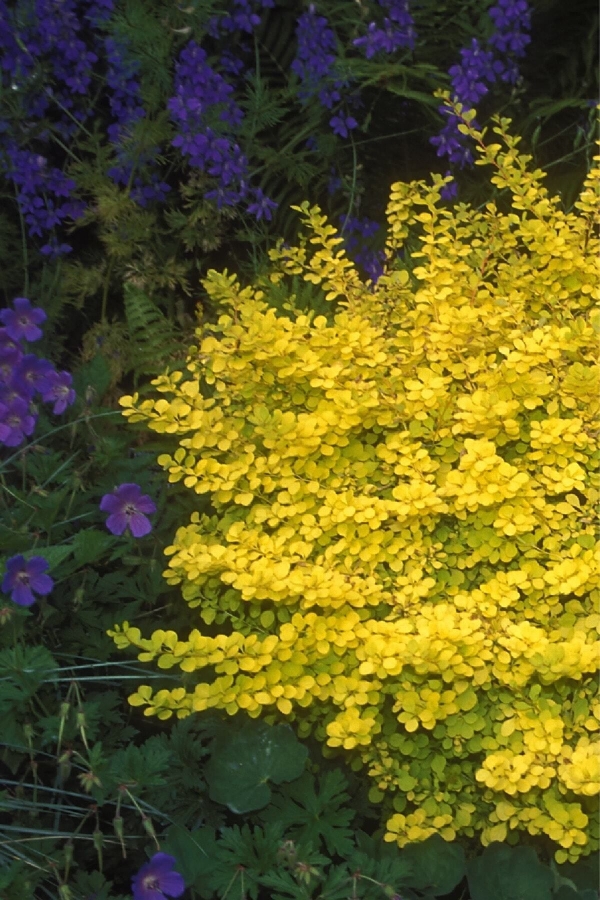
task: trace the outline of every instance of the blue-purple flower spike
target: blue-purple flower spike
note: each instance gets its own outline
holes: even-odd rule
[[[313,3],[298,19],[296,33],[298,45],[295,59],[290,66],[302,83],[298,93],[300,100],[305,103],[314,97],[318,97],[319,103],[324,107],[330,110],[342,100],[342,89],[349,87],[349,81],[335,77],[334,68],[336,60],[336,39],[327,19],[317,13]],[[359,126],[355,118],[344,111],[333,115],[329,122],[334,133],[341,137],[347,137],[350,130]]]
[[[476,39],[472,39],[470,47],[461,49],[461,62],[450,68],[452,98],[468,109],[475,108],[480,99],[487,94],[490,86],[500,81],[515,84],[519,74],[516,60],[524,56],[526,47],[530,40],[530,12],[527,0],[499,0],[488,12],[494,24],[494,31],[487,42],[487,47],[483,48]],[[439,111],[447,120],[441,132],[430,139],[432,144],[437,147],[437,155],[447,157],[451,163],[460,168],[473,163],[473,156],[468,144],[468,140],[458,129],[461,120],[445,106],[440,106]],[[448,200],[454,190],[447,186],[442,195]],[[476,129],[479,124],[474,120],[472,124]]]

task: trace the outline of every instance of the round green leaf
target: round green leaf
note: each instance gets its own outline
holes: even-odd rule
[[[211,799],[228,806],[233,812],[240,814],[262,808],[268,804],[271,794],[268,782],[280,783],[294,780],[302,774],[307,756],[307,749],[298,742],[291,728],[282,724],[270,727],[262,723],[251,722],[232,734],[231,727],[225,729],[214,739],[211,758],[205,769],[205,774]]]
[[[465,856],[463,848],[457,844],[444,841],[439,835],[434,834],[425,841],[406,845],[401,852],[403,860],[410,864],[411,876],[406,881],[407,886],[421,890],[430,889],[435,896],[450,893],[462,879],[465,874]]]
[[[467,876],[472,900],[551,900],[554,881],[554,877],[550,869],[539,862],[532,847],[512,847],[495,841],[487,847],[481,856],[469,861],[467,868]]]

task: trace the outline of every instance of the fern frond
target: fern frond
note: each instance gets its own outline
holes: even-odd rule
[[[165,368],[171,355],[177,350],[178,344],[176,340],[175,329],[164,314],[139,286],[130,281],[124,284],[124,301],[126,321],[130,339],[131,365],[135,376],[142,374],[157,374]]]

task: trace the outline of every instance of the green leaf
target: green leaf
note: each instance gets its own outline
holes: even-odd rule
[[[87,872],[77,871],[74,878],[74,887],[78,893],[74,892],[75,896],[92,897],[96,900],[118,900],[118,896],[111,892],[112,882],[106,880],[103,874],[97,871]]]
[[[164,783],[172,763],[172,753],[161,736],[155,735],[149,738],[139,748],[131,744],[126,748],[115,752],[112,756],[110,762],[110,772],[113,778],[119,783],[135,783],[138,792],[143,788],[148,788]]]
[[[597,900],[598,896],[598,892],[591,889],[578,890],[563,884],[557,892],[552,895],[552,900]]]
[[[495,841],[487,847],[481,856],[469,861],[467,868],[467,876],[472,900],[552,900],[552,892],[554,877],[550,869],[540,863],[533,849],[529,847],[512,847]]]
[[[557,866],[553,861],[550,865],[554,872],[558,887],[566,882],[568,885],[581,891],[586,890],[590,890],[600,893],[600,872],[595,858],[591,856],[589,857],[581,858],[575,863],[565,863]]]
[[[41,547],[23,554],[26,559],[36,555],[42,556],[49,564],[49,570],[50,572],[59,566],[61,562],[69,556],[73,551],[72,545],[67,545],[63,544],[59,545]]]
[[[207,874],[214,863],[215,849],[215,841],[213,829],[204,828],[191,831],[181,825],[173,824],[166,833],[166,839],[160,842],[164,851],[174,856],[177,861],[177,869],[182,875],[189,886],[193,884]]]
[[[73,375],[73,385],[78,397],[82,398],[86,397],[89,387],[93,389],[96,400],[100,400],[109,388],[112,378],[109,366],[105,358],[101,354],[97,354],[92,360],[79,368]]]
[[[420,890],[431,889],[435,895],[442,895],[451,892],[465,875],[465,856],[463,848],[459,844],[446,842],[439,835],[435,834],[420,843],[409,844],[402,850],[401,855],[403,861],[410,863],[412,875],[406,880],[406,885]],[[491,900],[490,896],[485,900]]]
[[[102,555],[111,545],[114,542],[112,536],[97,529],[88,529],[77,532],[72,544],[75,560],[79,565],[84,566],[99,559]]]
[[[48,650],[42,646],[23,647],[18,645],[12,648],[6,649],[0,652],[0,679],[5,679],[17,685],[29,695],[33,695],[40,685],[52,679],[57,669],[57,664]]]
[[[397,778],[397,783],[400,789],[407,792],[412,790],[415,786],[417,784],[417,780],[406,771],[399,771]]]
[[[25,554],[26,550],[31,546],[31,536],[26,533],[18,532],[0,523],[0,545],[5,553],[10,556],[15,555],[20,553]]]
[[[231,811],[240,814],[265,807],[271,798],[269,781],[279,784],[299,777],[304,769],[307,753],[306,748],[298,742],[290,727],[282,724],[270,727],[262,723],[250,722],[232,735],[230,727],[222,730],[213,742],[211,759],[204,770],[211,799],[228,806]]]
[[[329,853],[345,857],[354,849],[353,831],[349,827],[355,815],[355,810],[346,803],[350,798],[345,790],[349,784],[340,770],[336,769],[324,773],[319,780],[318,792],[315,787],[315,779],[310,773],[305,772],[291,784],[281,789],[265,810],[261,817],[264,821],[279,822],[285,830],[287,836],[303,845],[310,845],[316,849],[323,840]]]
[[[385,84],[385,89],[395,95],[400,96],[406,99],[414,100],[427,106],[436,107],[440,106],[440,101],[431,94],[406,88],[399,84],[395,84],[390,81]]]

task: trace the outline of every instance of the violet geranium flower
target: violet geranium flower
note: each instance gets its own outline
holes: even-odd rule
[[[144,536],[151,531],[152,526],[145,514],[150,514],[156,512],[156,507],[149,495],[142,495],[140,487],[134,483],[123,483],[111,493],[103,496],[100,503],[100,511],[111,513],[106,522],[107,528],[115,535],[121,535],[129,527],[133,536],[137,538]]]
[[[7,570],[2,583],[2,591],[6,593],[10,592],[12,601],[21,606],[31,606],[37,599],[33,592],[43,595],[50,593],[54,584],[53,579],[45,573],[50,564],[42,556],[34,556],[27,560],[20,554],[7,559]]]
[[[21,393],[31,399],[35,392],[42,394],[51,390],[53,386],[53,379],[56,374],[54,367],[48,360],[42,359],[33,354],[28,354],[22,358],[14,374],[14,383]]]
[[[15,447],[22,443],[26,436],[30,436],[34,431],[37,419],[36,415],[32,413],[28,402],[17,396],[9,400],[8,404],[2,403],[0,437],[0,442],[10,447]]]
[[[51,382],[51,386],[43,393],[42,398],[44,402],[54,402],[53,412],[56,414],[61,414],[65,411],[66,407],[74,402],[76,397],[74,389],[71,387],[72,383],[72,376],[66,371],[59,372],[54,372],[48,377]]]
[[[46,313],[41,308],[33,307],[27,298],[18,297],[13,300],[14,309],[5,309],[0,311],[0,320],[5,326],[7,335],[15,341],[26,340],[32,342],[42,337],[42,330],[37,326],[47,319]]]
[[[132,879],[132,888],[133,900],[163,900],[167,897],[180,897],[185,889],[185,883],[183,878],[174,868],[176,861],[174,857],[162,852],[157,852],[147,863],[142,866],[137,874]]]

